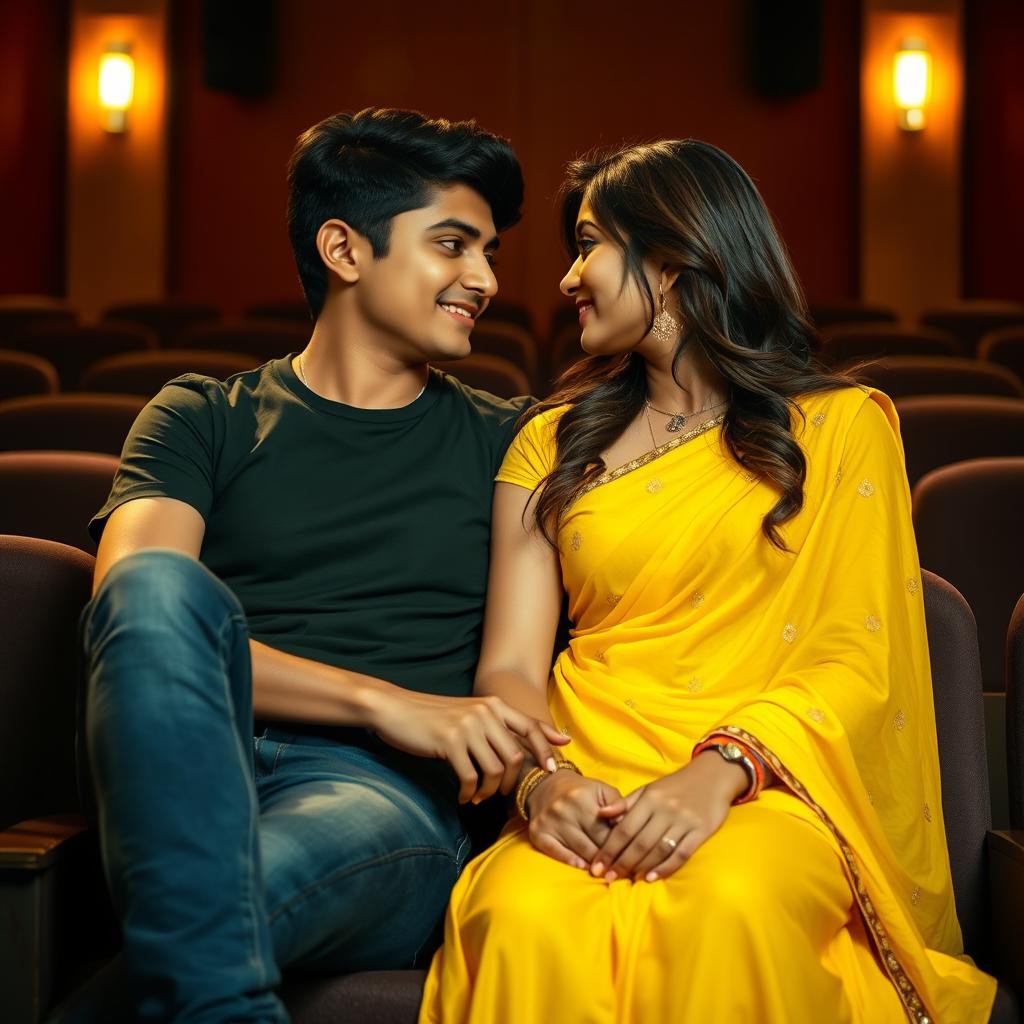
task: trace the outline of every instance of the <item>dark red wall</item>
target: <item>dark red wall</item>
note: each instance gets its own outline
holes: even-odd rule
[[[527,302],[540,326],[561,299],[555,289],[564,270],[552,200],[565,162],[590,147],[663,137],[695,136],[713,142],[734,155],[754,177],[777,218],[810,296],[825,298],[856,295],[858,3],[826,3],[822,89],[794,101],[774,102],[757,97],[748,85],[747,0],[663,5],[641,16],[619,0],[555,3],[544,0],[450,8],[398,0],[383,4],[341,4],[334,0],[279,3],[276,85],[268,99],[248,101],[210,92],[201,84],[199,0],[183,0],[178,6],[172,216],[171,289],[176,296],[217,300],[231,313],[258,299],[299,294],[285,231],[285,165],[295,138],[308,125],[337,110],[376,105],[407,106],[450,118],[475,117],[485,127],[510,137],[524,164],[527,186],[525,217],[504,242],[499,273],[503,298]]]
[[[67,28],[67,2],[0,0],[0,292],[60,294],[64,283],[63,245],[64,225]]]
[[[989,0],[966,4],[967,38],[967,107],[965,145],[964,239],[965,247],[965,294],[973,297],[1024,300],[1024,80],[1021,76],[1021,64],[1024,53],[1024,4],[1019,0]]]

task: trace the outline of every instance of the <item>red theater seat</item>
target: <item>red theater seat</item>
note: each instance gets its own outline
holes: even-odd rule
[[[4,349],[0,349],[0,401],[13,398],[55,393],[59,391],[60,382],[56,370],[48,360],[30,353]]]
[[[120,455],[124,441],[134,421],[147,402],[146,397],[136,396],[79,393],[71,395],[52,395],[8,400],[0,403],[0,451],[25,450],[87,451]]]
[[[67,544],[95,555],[96,546],[87,532],[88,522],[107,499],[119,463],[118,456],[89,452],[53,451],[27,451],[23,452],[0,452],[0,534],[36,537]]]

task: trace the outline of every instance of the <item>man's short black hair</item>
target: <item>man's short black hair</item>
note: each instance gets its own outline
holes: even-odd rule
[[[429,119],[416,111],[369,107],[355,114],[339,113],[316,124],[301,135],[289,163],[288,228],[302,286],[313,320],[320,315],[326,296],[327,273],[315,243],[320,226],[329,219],[342,219],[370,241],[375,259],[388,255],[391,221],[396,215],[428,205],[433,188],[464,184],[478,192],[490,206],[496,229],[500,232],[519,221],[523,196],[523,180],[519,162],[507,141],[481,129],[474,121],[451,122],[443,119]]]

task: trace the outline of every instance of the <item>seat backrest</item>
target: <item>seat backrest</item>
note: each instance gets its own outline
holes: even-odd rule
[[[1024,455],[1024,400],[998,397],[976,396],[921,396],[901,399],[896,401],[905,453],[908,479],[912,487],[925,473],[942,466],[970,459]]]
[[[1011,615],[1006,639],[1005,660],[1007,765],[1008,771],[1010,826],[1014,829],[1024,828],[1024,593],[1018,599]]]
[[[94,558],[75,548],[50,541],[23,537],[0,536],[0,727],[0,777],[6,781],[0,788],[0,830],[28,818],[79,811],[75,764],[76,684],[79,616],[90,595]]]
[[[117,456],[90,452],[56,451],[28,451],[24,452],[0,452],[0,534],[38,537],[76,547],[90,554],[95,554],[96,546],[87,531],[88,522],[104,503],[109,493],[119,462]]]
[[[31,353],[5,349],[0,349],[0,401],[18,397],[57,393],[60,387],[57,371],[49,361]]]
[[[509,301],[492,299],[488,304],[483,316],[479,322],[480,326],[489,326],[494,323],[505,323],[514,325],[524,330],[529,335],[533,335],[533,324],[531,314],[528,308],[522,304]]]
[[[1019,379],[1024,380],[1024,326],[990,332],[983,336],[979,343],[978,354],[980,359],[1005,367],[1015,373]]]
[[[298,322],[308,327],[311,322],[311,315],[307,303],[301,299],[285,299],[254,304],[244,310],[244,319],[264,319],[294,321]]]
[[[187,373],[197,373],[220,380],[259,366],[261,361],[258,357],[241,353],[190,349],[165,349],[159,351],[112,356],[92,365],[81,378],[80,387],[85,391],[153,396],[170,380]]]
[[[815,302],[809,304],[809,314],[812,322],[819,330],[837,324],[857,324],[877,322],[894,323],[898,320],[895,311],[889,308],[848,301],[849,302]]]
[[[485,391],[502,398],[510,398],[529,394],[531,385],[526,375],[520,368],[500,357],[484,354],[473,353],[462,359],[438,362],[434,364],[438,369],[450,374],[469,387]]]
[[[1024,586],[1024,532],[1021,528],[1021,511],[1024,507],[1024,457],[964,461],[935,470],[922,477],[913,490],[913,517],[921,564],[955,585],[969,603],[976,618],[980,645],[984,690],[995,692],[1003,690],[1006,633],[1012,609]]]
[[[25,331],[37,325],[46,324],[73,324],[76,320],[76,314],[71,310],[52,303],[37,304],[29,299],[23,302],[6,302],[0,299],[0,348],[18,348],[18,340]]]
[[[178,336],[189,327],[201,323],[219,320],[221,316],[220,308],[210,304],[175,301],[123,303],[104,310],[103,319],[126,321],[146,326],[158,336],[161,346],[168,347],[178,344]]]
[[[1006,368],[976,360],[943,356],[892,356],[883,358],[860,369],[856,374],[857,379],[884,392],[892,399],[931,394],[988,395],[1024,399],[1024,388],[1016,375]]]
[[[895,356],[958,356],[962,353],[956,339],[942,332],[887,323],[843,324],[821,330],[820,358],[828,365],[839,366],[849,362]]]
[[[120,455],[127,433],[148,400],[142,396],[91,394],[55,395],[15,399],[0,403],[0,451],[48,450],[61,451],[89,451]]]
[[[964,355],[973,357],[976,353],[981,337],[992,331],[1015,326],[1024,326],[1024,304],[1000,301],[978,300],[965,300],[950,306],[933,308],[924,312],[919,318],[922,326],[946,331],[958,339]]]
[[[553,384],[561,374],[573,364],[587,355],[580,344],[581,329],[578,321],[567,323],[552,337],[547,354],[546,368],[547,380],[549,384]]]
[[[250,354],[259,357],[260,363],[285,356],[292,352],[300,352],[305,348],[311,335],[312,324],[295,320],[274,320],[258,318],[250,320],[236,320],[197,325],[183,332],[176,343],[182,348],[199,349]]]
[[[36,354],[50,361],[57,370],[62,390],[69,391],[76,388],[83,373],[89,366],[99,360],[116,354],[152,350],[158,347],[158,337],[149,329],[139,324],[110,322],[98,325],[46,324],[25,331],[19,339],[18,348]]]
[[[496,321],[479,323],[474,329],[471,336],[472,352],[479,354],[493,355],[505,359],[521,369],[525,373],[532,384],[537,382],[539,348],[531,334],[524,328],[513,323]]]
[[[974,617],[967,602],[951,584],[927,570],[921,570],[926,615],[942,789],[942,803],[956,904],[966,950],[976,956],[985,949],[987,929],[987,896],[984,854],[986,835],[991,825],[980,661]]]

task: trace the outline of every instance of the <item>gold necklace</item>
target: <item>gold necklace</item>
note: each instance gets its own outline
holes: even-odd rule
[[[650,426],[650,410],[670,418],[665,427],[667,432],[676,433],[681,430],[689,418],[695,417],[705,412],[717,409],[727,404],[725,400],[714,405],[706,405],[700,409],[688,414],[668,412],[653,406],[647,399],[645,403],[648,413],[648,421]]]

